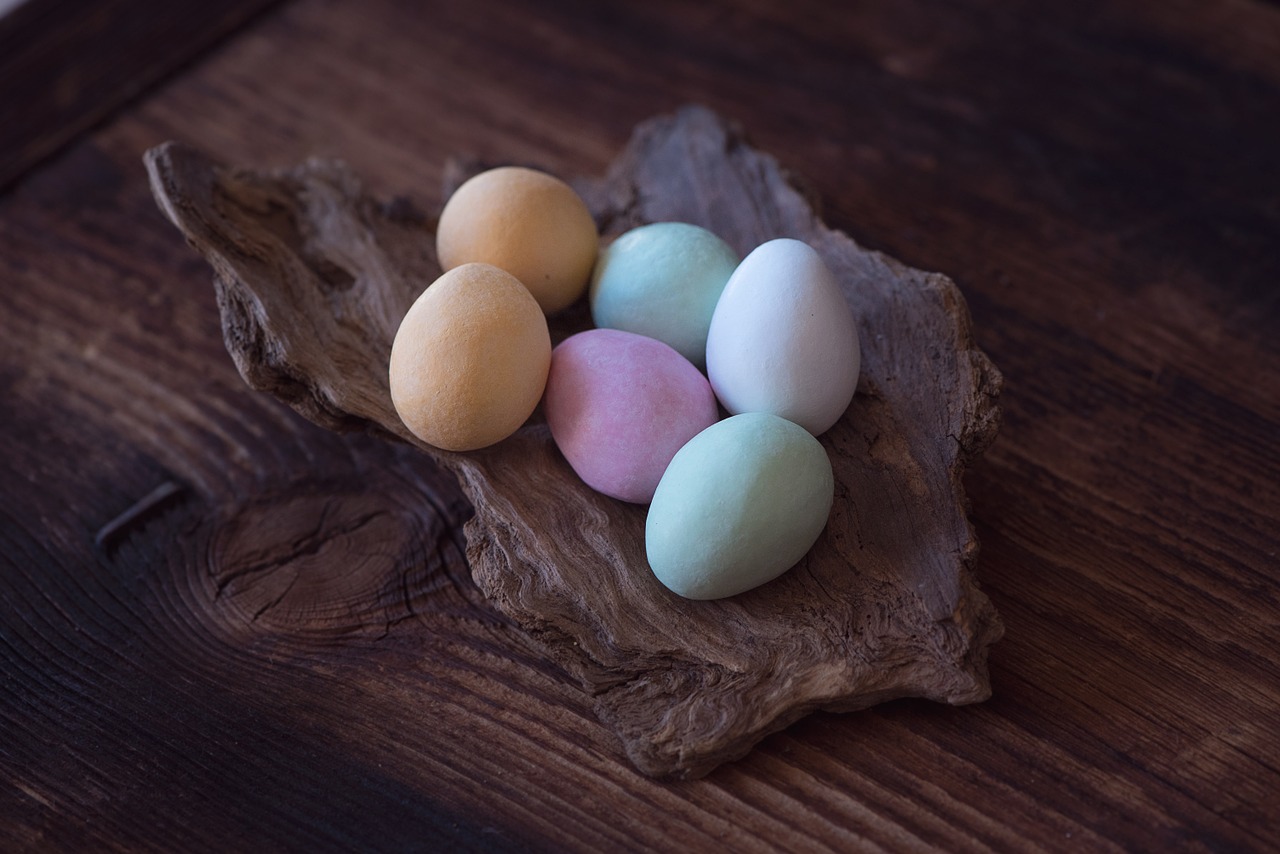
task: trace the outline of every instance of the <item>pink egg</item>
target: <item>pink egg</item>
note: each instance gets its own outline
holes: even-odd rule
[[[615,329],[592,329],[570,337],[554,349],[545,395],[545,410],[554,441],[574,470],[590,487],[609,496],[633,503],[649,503],[670,460],[687,441],[717,420],[716,398],[703,374],[673,348],[655,339]]]

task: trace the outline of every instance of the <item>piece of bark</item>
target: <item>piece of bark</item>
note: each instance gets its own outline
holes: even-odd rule
[[[810,242],[832,267],[858,319],[864,365],[858,392],[845,417],[821,439],[836,469],[836,499],[828,526],[804,561],[776,581],[727,600],[695,603],[670,593],[651,574],[644,555],[644,509],[601,496],[583,485],[556,450],[540,412],[514,436],[488,449],[460,455],[424,446],[402,426],[389,399],[387,366],[393,334],[413,298],[439,275],[430,220],[403,200],[383,205],[365,196],[357,179],[337,162],[312,161],[286,172],[264,173],[226,167],[185,146],[163,144],[146,155],[153,191],[164,212],[213,266],[227,347],[249,385],[275,395],[320,425],[341,430],[364,428],[417,445],[457,474],[476,511],[466,530],[472,576],[491,602],[539,641],[552,659],[579,678],[641,772],[660,777],[691,778],[744,754],[762,737],[817,709],[847,711],[908,695],[960,705],[989,697],[986,650],[1003,632],[998,616],[972,577],[978,547],[966,515],[961,473],[997,432],[1000,374],[974,344],[967,307],[950,279],[903,266],[825,227],[806,198],[772,158],[747,146],[740,132],[703,108],[693,107],[642,124],[604,179],[576,183],[607,235],[644,222],[679,220],[707,226],[744,254],[764,240],[786,236]],[[551,322],[556,340],[589,324],[581,303]],[[453,166],[447,180],[456,184],[475,167]]]

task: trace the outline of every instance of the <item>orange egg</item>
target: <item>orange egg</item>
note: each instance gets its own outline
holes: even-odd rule
[[[471,262],[489,263],[512,274],[527,287],[547,315],[562,310],[584,294],[598,252],[598,233],[585,204],[569,185],[546,173],[519,167],[502,167],[478,174],[459,187],[446,204],[439,221],[436,238],[438,259],[444,271]]]
[[[496,443],[516,431],[531,415],[544,392],[551,358],[551,342],[545,316],[528,290],[512,275],[488,264],[470,263],[446,272],[421,294],[408,311],[397,332],[391,353],[389,376],[392,401],[402,421],[415,436],[436,447],[453,451],[475,450]]]

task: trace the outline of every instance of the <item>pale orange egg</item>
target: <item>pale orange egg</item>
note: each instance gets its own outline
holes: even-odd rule
[[[447,271],[420,295],[404,317],[393,343],[389,373],[391,398],[399,416],[413,434],[429,444],[449,451],[468,451],[492,445],[515,432],[531,416],[545,389],[551,358],[551,342],[545,316],[529,291],[512,275],[491,265],[472,263]]]
[[[598,251],[598,233],[585,203],[567,183],[545,173],[523,167],[503,167],[480,173],[461,185],[448,201],[440,217],[436,237],[438,258],[444,271],[471,262],[487,263],[511,273],[528,288],[547,315],[567,307],[584,294]]]

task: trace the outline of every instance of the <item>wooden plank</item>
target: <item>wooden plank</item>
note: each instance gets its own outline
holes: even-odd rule
[[[0,16],[0,190],[168,74],[228,36],[274,4],[276,0],[215,0],[196,4],[168,3],[157,0],[28,0]]]
[[[430,18],[391,0],[346,5],[304,0],[267,19],[22,182],[0,209],[0,675],[0,847],[12,849],[301,847],[512,849],[1267,850],[1280,835],[1280,670],[1275,661],[1280,502],[1279,198],[1267,168],[1280,144],[1280,12],[1271,4],[996,4],[918,0],[845,9],[819,2],[606,5],[560,2],[523,9],[481,0],[436,5]],[[193,142],[227,160],[286,166],[311,154],[341,155],[384,197],[403,192],[430,211],[450,153],[543,164],[564,174],[600,172],[640,120],[693,99],[743,122],[755,144],[807,178],[826,203],[826,219],[868,246],[955,277],[973,309],[978,341],[1006,374],[1002,435],[967,480],[983,549],[977,572],[1008,628],[991,653],[993,700],[961,709],[914,702],[802,721],[701,781],[663,786],[636,776],[580,691],[481,600],[458,557],[459,494],[430,464],[367,438],[330,436],[244,388],[221,344],[210,276],[150,203],[139,155],[167,137]],[[281,533],[262,554],[263,574],[228,581],[208,561],[213,525],[264,519]],[[167,482],[179,490],[94,550],[94,535]]]

